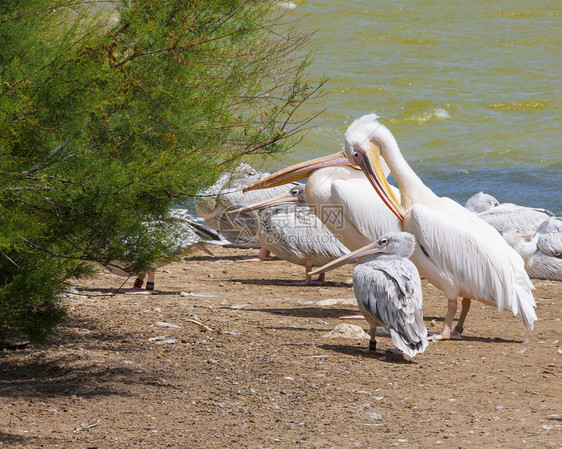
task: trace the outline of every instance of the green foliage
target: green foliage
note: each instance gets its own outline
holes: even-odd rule
[[[0,230],[0,340],[23,336],[41,342],[65,314],[58,296],[70,278],[88,274],[87,260],[103,263],[126,258],[133,273],[145,269],[165,252],[161,233],[148,231],[145,223],[166,219],[170,205],[194,195],[246,155],[278,153],[292,146],[307,120],[297,118],[300,104],[316,94],[318,87],[302,78],[307,61],[302,49],[308,37],[299,34],[291,22],[270,7],[270,2],[241,0],[210,0],[205,2],[185,0],[68,1],[12,0],[0,2]]]

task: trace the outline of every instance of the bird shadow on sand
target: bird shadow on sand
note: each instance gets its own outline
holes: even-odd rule
[[[349,315],[357,313],[357,309],[339,309],[316,307],[297,307],[299,308],[276,309],[249,308],[239,309],[242,311],[267,313],[276,315],[306,318],[337,318],[343,315]]]
[[[143,295],[127,294],[124,292],[120,292],[119,289],[114,288],[80,287],[74,287],[80,292],[85,292],[88,296],[92,297],[99,296],[110,296],[125,295],[130,298],[151,296],[164,295],[174,296],[175,295],[179,295],[182,291],[170,291],[154,290],[153,294],[147,295]],[[98,293],[98,295],[94,295],[93,293]]]
[[[205,255],[188,257],[182,258],[186,261],[204,262],[219,261],[224,261],[228,260],[233,261],[243,262],[250,258],[258,257],[259,253],[259,250],[256,250],[256,255],[237,255],[223,256]],[[271,257],[268,257],[267,260],[258,262],[249,262],[250,266],[253,263],[259,264],[260,263],[272,261],[280,261],[281,259],[275,256]]]
[[[470,342],[492,343],[517,344],[522,344],[524,340],[505,339],[497,337],[486,337],[478,336],[464,335],[463,333],[461,341]]]
[[[61,444],[61,440],[56,438],[46,438],[43,436],[39,437],[35,436],[24,436],[15,434],[0,432],[0,445],[4,444],[9,445],[5,447],[17,447],[25,445],[31,447],[40,447],[52,443],[54,444],[57,443]]]
[[[310,285],[294,285],[290,283],[294,281],[275,279],[229,279],[229,282],[238,282],[242,284],[249,285],[277,286],[284,287],[303,287],[307,288],[314,287],[328,287],[343,288],[347,288],[351,287],[351,284],[340,282],[332,282],[328,281],[322,284]],[[304,279],[299,279],[300,281]]]
[[[417,364],[414,360],[409,360],[400,354],[395,354],[387,350],[386,350],[384,354],[380,354],[373,351],[367,351],[366,348],[350,346],[348,345],[325,344],[317,346],[325,350],[339,353],[351,356],[358,356],[370,359],[376,359],[386,363],[410,365],[415,365]]]

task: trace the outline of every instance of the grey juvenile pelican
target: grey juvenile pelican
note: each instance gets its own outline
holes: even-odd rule
[[[503,234],[508,231],[536,231],[539,225],[554,214],[546,209],[532,208],[509,203],[500,203],[491,195],[480,192],[468,199],[464,207],[472,212],[476,213],[480,218]]]
[[[400,350],[411,357],[423,352],[428,345],[427,332],[423,319],[422,306],[422,289],[419,274],[413,263],[408,259],[414,251],[415,239],[411,234],[390,232],[383,235],[376,242],[340,258],[311,273],[311,274],[322,273],[347,263],[359,261],[353,272],[353,287],[359,308],[370,326],[371,339],[368,349],[376,351],[376,326],[384,326],[390,333],[394,345]]]
[[[239,213],[234,216],[228,216],[225,211],[235,209],[286,193],[291,189],[292,185],[283,186],[252,192],[244,193],[243,188],[257,182],[265,177],[269,176],[269,173],[261,173],[246,163],[242,162],[235,169],[223,173],[215,184],[199,194],[195,207],[197,212],[204,220],[206,224],[220,231],[229,240],[234,244],[241,247],[260,247],[260,243],[257,237],[258,224],[256,220],[256,214]],[[262,247],[258,258],[263,261],[267,256],[267,250]]]
[[[495,229],[451,199],[438,197],[418,177],[403,157],[394,137],[386,127],[378,122],[376,115],[370,114],[355,120],[345,133],[345,151],[350,163],[362,169],[383,201],[403,223],[404,230],[414,235],[417,243],[411,259],[421,274],[430,282],[443,291],[448,299],[448,309],[443,329],[434,339],[461,338],[462,327],[472,298],[494,306],[501,312],[505,309],[511,310],[531,330],[536,319],[534,299],[532,293],[533,287],[524,268],[523,260],[505,241]],[[396,198],[381,168],[380,157],[385,160],[399,185],[401,201]],[[457,308],[457,298],[463,297],[463,310],[456,329],[452,332],[452,324]]]
[[[288,193],[233,211],[229,211],[228,214],[259,210],[259,225],[257,235],[262,245],[274,254],[282,259],[298,265],[304,266],[307,273],[314,267],[323,265],[349,252],[345,246],[334,236],[312,212],[306,204],[305,195],[305,186],[297,183]],[[314,281],[308,273],[305,280],[293,283],[295,285],[308,285],[324,282],[324,274]]]

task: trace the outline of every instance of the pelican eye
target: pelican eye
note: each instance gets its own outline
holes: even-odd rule
[[[388,239],[386,238],[383,238],[379,239],[379,244],[384,245],[382,246],[387,245],[388,241]]]
[[[294,189],[290,191],[291,195],[296,196],[300,195],[299,194],[299,190],[298,189]]]

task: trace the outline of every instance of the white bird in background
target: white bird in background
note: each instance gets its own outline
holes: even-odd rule
[[[504,233],[503,237],[520,255],[523,258],[527,272],[531,278],[562,281],[562,219],[557,217],[551,217],[540,225],[535,233],[528,231],[509,231]]]
[[[314,267],[323,265],[349,252],[345,246],[334,236],[312,212],[306,204],[305,195],[305,186],[297,183],[288,193],[253,204],[237,210],[226,212],[230,214],[259,210],[259,225],[257,235],[263,247],[282,259],[305,267],[307,275],[305,280],[292,283],[292,285],[311,285],[324,283],[324,274],[314,281],[308,273]]]
[[[159,221],[148,225],[150,229],[154,229],[166,233],[165,245],[167,245],[166,256],[158,260],[146,272],[138,273],[133,288],[120,290],[121,293],[132,294],[152,294],[154,290],[155,269],[168,264],[188,254],[197,249],[201,249],[209,253],[206,245],[215,245],[222,246],[231,243],[219,233],[213,229],[199,222],[184,209],[173,209],[168,213],[172,219],[169,223]],[[114,274],[129,278],[131,274],[130,264],[125,260],[115,260],[102,265]],[[142,289],[146,277],[146,289]]]
[[[310,273],[312,275],[325,272],[347,263],[358,261],[353,273],[353,287],[359,308],[370,326],[370,339],[369,350],[376,351],[376,327],[383,326],[388,330],[395,346],[410,357],[425,351],[428,344],[427,331],[423,320],[422,305],[422,288],[419,274],[414,264],[408,259],[414,251],[415,239],[411,234],[403,232],[390,232],[383,235],[377,241],[338,259]]]
[[[467,210],[477,214],[491,209],[500,205],[499,201],[491,195],[483,192],[478,192],[471,197],[467,200],[464,206]]]
[[[400,222],[381,200],[374,190],[365,176],[359,169],[351,166],[345,154],[341,152],[331,156],[323,157],[291,166],[279,171],[260,181],[245,188],[246,192],[273,186],[277,186],[307,178],[306,187],[306,200],[307,204],[332,233],[350,250],[356,250],[376,240],[385,232],[399,232],[401,228]],[[398,189],[391,187],[395,195],[399,197]],[[386,175],[390,172],[387,167]]]
[[[505,309],[511,310],[531,330],[537,317],[534,310],[536,306],[532,293],[533,287],[525,270],[523,260],[492,227],[451,199],[438,197],[421,181],[403,157],[394,137],[386,127],[378,122],[376,115],[370,114],[355,120],[345,133],[345,152],[350,162],[362,169],[383,201],[403,223],[404,231],[414,234],[417,244],[411,259],[422,276],[445,293],[448,300],[448,308],[443,329],[434,339],[461,339],[462,327],[472,299],[496,306],[501,313]],[[386,161],[398,184],[401,196],[401,204],[393,193],[382,171],[380,157]],[[458,297],[463,297],[463,308],[456,329],[452,331],[452,324],[456,313]]]
[[[491,195],[480,192],[468,199],[464,207],[468,210],[475,213],[483,220],[495,228],[502,234],[508,231],[536,231],[539,225],[547,219],[554,216],[553,213],[545,209],[534,208],[522,206],[510,203],[500,203]]]
[[[227,216],[226,211],[235,209],[286,193],[291,189],[293,185],[282,186],[255,192],[244,193],[243,188],[257,182],[265,177],[269,176],[269,173],[261,173],[246,163],[242,162],[234,169],[223,173],[214,185],[199,193],[195,206],[197,213],[202,217],[206,224],[218,230],[237,247],[254,248],[260,247],[260,243],[257,237],[258,224],[256,214],[239,213],[234,216]],[[247,259],[246,261],[264,260],[268,255],[267,250],[262,247],[258,258]]]

